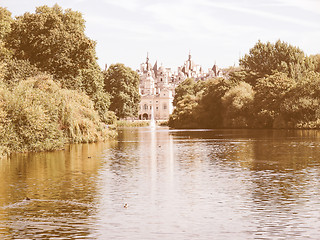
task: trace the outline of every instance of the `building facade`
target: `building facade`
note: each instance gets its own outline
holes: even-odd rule
[[[183,81],[187,78],[193,78],[197,81],[219,76],[219,71],[215,64],[206,74],[200,65],[196,65],[191,59],[191,55],[189,52],[188,60],[184,62],[183,66],[177,68],[177,72],[172,72],[170,68],[166,68],[162,66],[158,67],[157,61],[153,66],[149,61],[149,58],[147,54],[146,62],[141,64],[139,70],[137,70],[140,78],[139,92],[141,96],[141,100],[139,108],[139,119],[144,120],[152,119],[153,116],[155,120],[168,120],[170,115],[173,111],[173,100],[175,93],[175,88]]]

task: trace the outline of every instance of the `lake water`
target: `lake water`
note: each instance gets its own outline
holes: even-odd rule
[[[0,160],[0,239],[248,239],[320,239],[320,131],[262,130],[217,130],[177,131],[158,127],[155,131],[148,128],[130,128],[119,130],[119,140],[105,143],[70,145],[66,150],[49,153],[25,154],[14,155],[10,160]]]

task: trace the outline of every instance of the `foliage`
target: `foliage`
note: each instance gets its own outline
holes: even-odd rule
[[[12,17],[11,16],[11,12],[7,10],[7,9],[0,6],[0,40],[3,40],[6,35],[11,31],[11,24],[13,21]]]
[[[319,54],[309,57],[304,55],[303,51],[284,42],[278,41],[273,44],[269,42],[265,44],[259,41],[244,58],[240,59],[240,68],[228,68],[225,79],[214,79],[205,82],[199,94],[194,87],[197,83],[190,78],[177,87],[174,101],[176,107],[169,120],[168,126],[178,128],[188,127],[197,128],[277,128],[320,128],[320,59]]]
[[[288,77],[297,79],[308,69],[312,69],[313,67],[311,58],[307,58],[302,50],[287,43],[278,40],[275,44],[269,42],[265,43],[258,41],[253,48],[250,49],[249,54],[246,54],[240,61],[240,65],[243,69],[244,80],[250,84],[255,86],[257,79],[265,77],[273,74],[277,72],[287,73]]]
[[[115,126],[118,127],[145,127],[149,126],[150,122],[147,120],[138,120],[134,121],[128,120],[119,120],[115,122]]]
[[[252,119],[252,111],[254,99],[255,92],[252,87],[252,86],[247,83],[242,81],[235,86],[229,89],[222,98],[222,102],[224,109],[224,127],[248,127]]]
[[[110,110],[115,112],[118,118],[133,117],[137,115],[139,106],[140,99],[139,88],[139,75],[134,71],[130,68],[125,66],[122,64],[112,64],[104,74],[104,87],[105,91],[111,95],[111,99]]]
[[[176,106],[179,101],[183,99],[185,95],[200,95],[202,94],[205,87],[205,82],[203,81],[197,81],[197,82],[192,78],[187,78],[175,88],[175,97],[173,101],[173,105]]]
[[[40,74],[39,70],[34,66],[30,64],[31,63],[27,60],[7,59],[5,62],[5,66],[4,73],[5,73],[4,77],[4,81],[7,85],[9,88],[13,88],[15,86],[21,81],[26,79],[37,75]]]
[[[11,14],[7,9],[0,6],[0,61],[3,61],[9,59],[11,56],[11,52],[5,47],[5,43],[4,39],[6,36],[11,30],[11,25],[13,21]]]
[[[94,110],[93,103],[88,96],[83,93],[72,90],[63,89],[47,75],[42,75],[20,82],[11,92],[2,84],[0,88],[0,130],[4,137],[0,141],[0,145],[11,151],[23,152],[26,151],[41,151],[52,150],[62,148],[65,143],[70,142],[91,142],[105,139],[108,135],[108,130],[104,128],[99,119],[98,113]]]
[[[302,128],[319,128],[320,126],[320,73],[310,72],[303,77],[296,85],[292,90],[289,95],[280,106],[281,113],[285,116],[287,121],[290,123],[291,127]]]
[[[317,55],[312,55],[311,58],[314,64],[314,69],[315,67],[314,71],[320,73],[320,54],[315,54]]]
[[[199,105],[195,113],[197,117],[200,126],[206,128],[219,128],[223,127],[223,119],[224,109],[222,101],[222,97],[226,94],[226,92],[235,84],[227,79],[219,78],[217,79],[213,79],[208,82],[208,86],[205,91],[199,102]]]
[[[112,125],[116,123],[117,119],[116,114],[115,116],[115,112],[111,111],[106,111],[101,121],[109,125]]]
[[[95,108],[103,121],[107,113],[110,103],[110,96],[104,90],[104,79],[100,68],[97,63],[95,48],[96,43],[88,38],[85,34],[85,23],[81,13],[70,9],[64,10],[57,5],[51,7],[45,6],[37,7],[35,13],[26,13],[16,18],[11,24],[11,30],[7,32],[4,40],[6,44],[2,54],[2,47],[0,54],[6,56],[12,52],[11,58],[7,61],[7,75],[5,79],[9,85],[17,83],[22,80],[35,75],[35,73],[44,72],[53,75],[54,79],[60,82],[62,87],[65,88],[85,92],[95,103]]]
[[[35,14],[27,12],[21,16],[18,16],[11,26],[11,30],[6,37],[6,46],[14,51],[14,57],[21,60],[28,60],[42,71],[50,73],[57,79],[76,77],[79,69],[86,69],[96,61],[95,52],[95,42],[89,39],[84,33],[85,25],[81,13],[68,9],[64,11],[57,4],[53,7],[43,6],[36,8]]]
[[[189,94],[186,94],[176,105],[176,107],[173,112],[170,116],[168,123],[169,126],[175,128],[195,128],[197,127],[196,120],[194,114],[194,112],[198,104],[197,99],[193,96]]]
[[[296,83],[294,79],[287,77],[287,75],[283,73],[277,73],[275,74],[258,80],[256,88],[255,103],[254,102],[255,108],[256,125],[260,127],[265,127],[272,128],[275,120],[280,115],[281,105],[285,99],[289,96],[291,90],[295,87]]]
[[[187,78],[175,88],[175,96],[172,104],[176,107],[170,117],[168,122],[168,126],[176,128],[194,128],[198,126],[197,120],[197,116],[195,116],[195,111],[197,111],[198,102],[201,98],[203,94],[207,87],[208,83],[204,81],[196,81],[191,78]]]

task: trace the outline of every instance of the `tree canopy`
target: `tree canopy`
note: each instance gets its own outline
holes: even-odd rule
[[[110,110],[115,112],[118,118],[133,117],[137,116],[139,105],[140,100],[139,87],[139,75],[134,71],[130,68],[122,64],[112,64],[104,74],[104,88],[106,92],[110,93],[111,99]]]
[[[225,128],[320,128],[320,75],[319,71],[320,61],[319,55],[307,56],[299,48],[280,41],[263,43],[258,41],[245,57],[240,60],[240,68],[236,69],[223,78],[208,80],[204,89],[200,94],[195,92],[193,86],[197,84],[193,80],[188,80],[177,88],[177,95],[175,96],[176,108],[170,117],[169,126],[174,127]]]
[[[52,7],[44,6],[37,7],[35,13],[31,13],[27,12],[13,20],[10,20],[11,13],[4,9],[0,9],[1,16],[5,16],[0,19],[0,29],[3,33],[3,45],[0,41],[0,58],[6,61],[6,73],[4,77],[5,82],[9,85],[15,85],[20,81],[29,77],[37,75],[40,72],[52,75],[55,80],[60,82],[63,88],[85,92],[95,103],[95,107],[103,121],[110,105],[110,95],[104,91],[104,83],[103,74],[98,64],[95,49],[96,43],[85,35],[85,22],[81,13],[70,9],[64,10],[56,4]]]
[[[257,79],[271,75],[277,72],[287,73],[288,77],[298,79],[302,73],[313,68],[313,64],[312,59],[306,57],[303,51],[297,47],[291,45],[285,42],[279,40],[274,43],[266,42],[268,43],[263,43],[259,40],[249,51],[249,53],[239,60],[240,65],[245,73],[241,78],[251,84],[255,85]]]
[[[11,31],[7,34],[6,41],[7,48],[13,49],[14,57],[21,60],[27,60],[41,70],[53,75],[55,78],[68,78],[77,76],[79,69],[86,69],[96,62],[95,49],[95,42],[87,37],[84,32],[85,28],[85,23],[81,13],[70,9],[64,10],[56,4],[54,7],[43,6],[36,8],[35,14],[27,12],[21,16],[18,16],[15,21],[11,24]]]

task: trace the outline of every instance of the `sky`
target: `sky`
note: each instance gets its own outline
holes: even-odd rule
[[[281,40],[300,48],[308,55],[320,53],[320,0],[168,0],[30,0],[26,1],[20,0],[0,0],[0,6],[5,7],[16,17],[26,12],[34,12],[36,7],[44,5],[52,6],[56,3],[65,9],[69,8],[82,13],[86,23],[86,35],[97,42],[96,48],[99,64],[103,69],[106,64],[123,63],[135,70],[139,68],[140,64],[145,61],[148,52],[151,64],[156,62],[174,70],[186,61],[190,52],[195,63],[203,66],[204,69],[210,68],[215,64],[220,67],[238,66],[239,58],[244,56],[259,40],[263,42]]]

